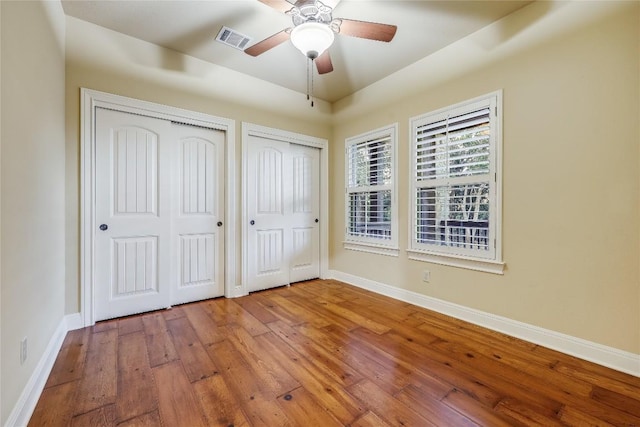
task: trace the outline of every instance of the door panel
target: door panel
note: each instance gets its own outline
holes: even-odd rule
[[[213,141],[200,138],[189,137],[180,140],[182,156],[180,176],[182,183],[182,195],[181,212],[182,216],[197,214],[217,215],[218,211],[217,206],[218,204],[214,192],[207,191],[207,187],[211,185],[215,186],[219,181],[216,175],[217,167],[216,155],[219,147]]]
[[[156,272],[158,265],[158,250],[157,237],[132,238],[119,238],[113,239],[112,246],[113,250],[112,257],[113,263],[111,295],[115,298],[124,297],[137,294],[152,293],[158,293],[158,280]]]
[[[157,179],[158,153],[158,135],[145,129],[131,127],[113,130],[112,155],[115,172],[113,176],[115,215],[121,215],[144,214],[157,215],[158,185]]]
[[[159,170],[169,170],[168,154],[163,147],[168,145],[169,122],[109,110],[97,109],[96,114],[96,227],[104,226],[96,230],[95,241],[96,266],[95,271],[95,298],[96,320],[100,320],[167,307],[170,303],[169,199],[163,193],[169,194],[169,174],[159,174]]]
[[[216,240],[217,236],[214,234],[204,234],[200,235],[195,235],[181,236],[180,248],[181,254],[179,258],[181,261],[181,280],[178,285],[181,287],[200,286],[204,285],[209,286],[216,282],[215,274],[218,270],[216,263]]]
[[[313,264],[313,252],[312,248],[313,238],[313,228],[295,228],[292,230],[293,244],[293,250],[294,256],[292,262],[292,269],[303,267]]]
[[[258,190],[257,195],[257,214],[262,215],[284,215],[283,188],[283,179],[287,179],[283,164],[286,147],[284,144],[277,144],[282,146],[278,149],[271,147],[261,147],[257,153],[257,160],[255,165]]]
[[[286,272],[288,263],[286,263],[284,245],[284,229],[271,229],[269,230],[256,230],[258,243],[257,247],[259,256],[257,266],[257,276],[277,274],[281,272]]]

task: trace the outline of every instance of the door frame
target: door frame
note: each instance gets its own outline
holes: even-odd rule
[[[237,186],[235,178],[235,148],[236,144],[235,131],[235,120],[223,118],[183,109],[88,89],[81,87],[80,136],[80,257],[80,315],[84,327],[95,324],[95,302],[94,298],[95,276],[95,235],[96,231],[95,210],[96,195],[95,184],[95,148],[96,144],[95,133],[95,112],[97,107],[162,119],[221,131],[225,132],[225,224],[224,236],[225,242],[225,297],[241,296],[242,288],[236,285],[236,238],[236,217],[235,213]]]
[[[242,122],[242,137],[241,144],[242,166],[242,224],[241,229],[242,257],[241,261],[242,267],[241,289],[244,295],[248,294],[248,285],[247,281],[248,275],[249,250],[248,245],[249,220],[248,211],[248,185],[246,177],[248,166],[248,139],[252,136],[280,141],[317,148],[320,150],[320,220],[319,224],[320,248],[320,278],[325,280],[328,276],[329,242],[329,197],[328,164],[329,152],[328,140],[320,138],[244,122]]]

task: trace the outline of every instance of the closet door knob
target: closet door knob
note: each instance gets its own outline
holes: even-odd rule
[[[102,231],[106,231],[108,229],[108,225],[106,224],[101,224],[99,227],[100,230]]]
[[[220,227],[224,224],[220,221],[218,223],[217,221],[217,226]]]
[[[319,220],[317,217],[315,220],[315,223],[318,223],[319,221]]]
[[[250,223],[250,225],[255,225],[255,221],[253,220],[251,220]]]

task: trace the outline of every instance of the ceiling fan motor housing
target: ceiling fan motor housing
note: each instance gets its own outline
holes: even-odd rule
[[[291,15],[294,27],[307,22],[314,22],[329,25],[332,20],[332,8],[323,4],[323,3],[317,0],[315,1],[310,1],[294,7],[287,13]]]

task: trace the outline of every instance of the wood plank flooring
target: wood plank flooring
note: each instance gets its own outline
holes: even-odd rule
[[[640,426],[640,379],[479,327],[335,281],[314,280],[235,299],[218,299],[183,305],[167,310],[98,323],[93,327],[69,332],[30,422],[29,426],[325,426],[557,426]]]

